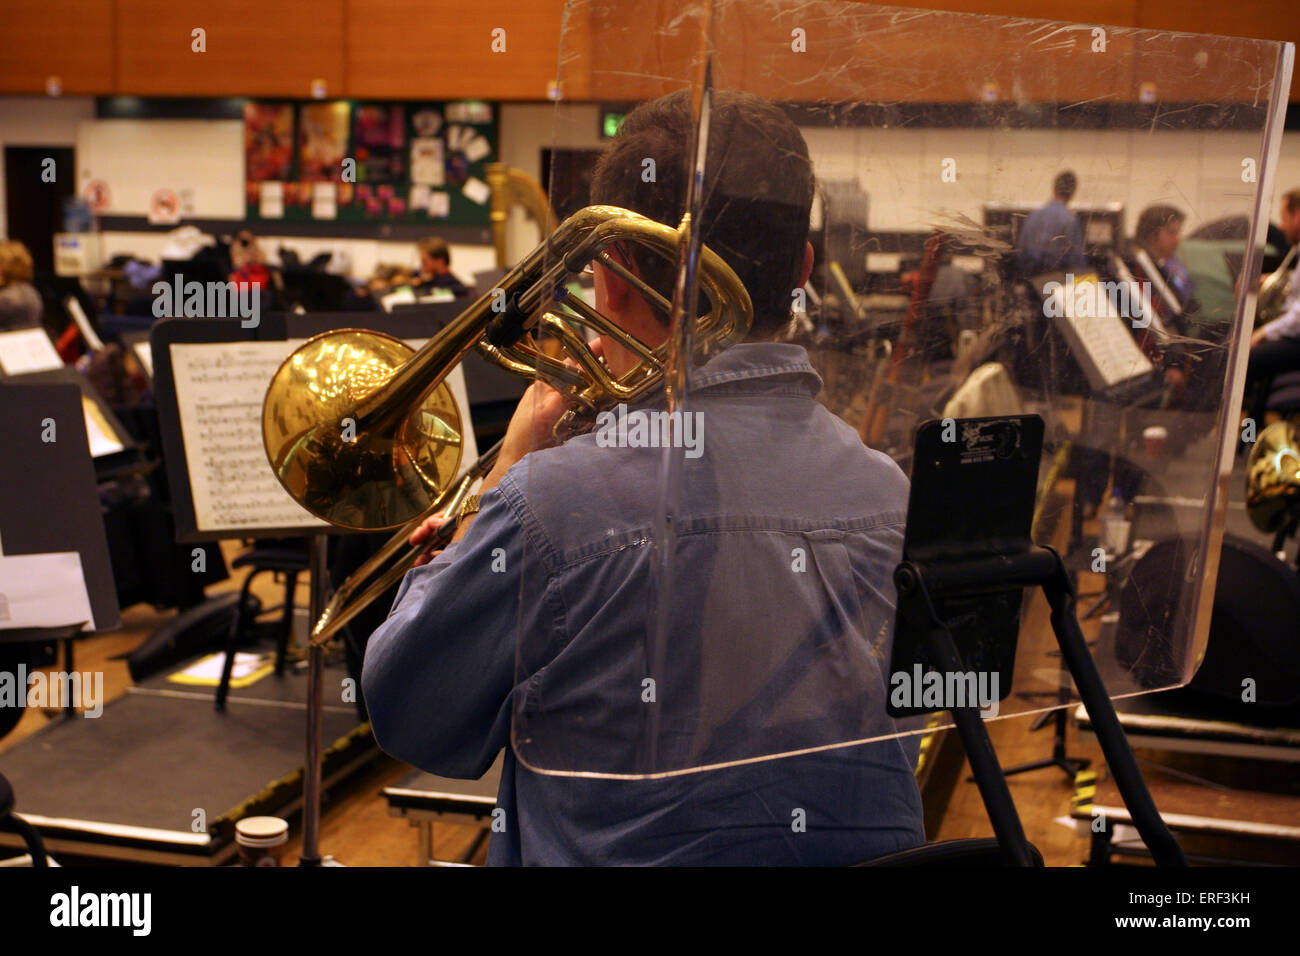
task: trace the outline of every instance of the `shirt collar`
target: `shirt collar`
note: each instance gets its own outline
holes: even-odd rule
[[[730,391],[792,393],[814,398],[822,389],[823,381],[810,364],[806,350],[801,346],[785,343],[737,343],[710,360],[692,376],[692,390],[716,392]],[[664,389],[661,383],[639,404],[662,402]]]

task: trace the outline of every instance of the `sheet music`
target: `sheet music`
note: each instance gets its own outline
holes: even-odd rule
[[[244,532],[273,528],[329,527],[294,501],[277,481],[264,451],[261,422],[263,400],[271,379],[282,362],[303,340],[232,343],[172,344],[170,348],[182,432],[198,531]]]
[[[119,441],[113,428],[105,417],[97,404],[84,394],[82,398],[83,411],[90,452],[93,458],[97,458],[117,453],[125,450],[125,446]]]
[[[0,333],[0,368],[5,374],[12,375],[62,368],[63,364],[48,335],[42,327]]]
[[[149,341],[142,341],[134,343],[133,350],[135,355],[143,368],[150,379],[154,376],[153,367],[151,345]]]
[[[1094,388],[1108,388],[1138,376],[1154,371],[1154,366],[1138,346],[1121,316],[1113,309],[1103,294],[1096,297],[1094,310],[1099,314],[1076,314],[1074,298],[1058,288],[1051,296],[1061,298],[1054,312],[1070,340],[1071,348]]]

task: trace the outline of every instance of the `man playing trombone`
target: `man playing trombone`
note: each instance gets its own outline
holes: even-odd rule
[[[922,843],[921,801],[913,772],[917,738],[899,738],[883,707],[895,596],[891,576],[901,552],[909,485],[900,469],[815,401],[822,384],[801,347],[775,341],[813,264],[807,236],[814,178],[804,137],[779,107],[747,94],[719,92],[712,99],[701,241],[735,271],[754,304],[751,332],[694,373],[688,408],[705,426],[698,457],[684,456],[670,536],[655,524],[662,448],[609,446],[597,432],[556,444],[551,433],[567,407],[559,393],[537,381],[523,398],[477,500],[462,508],[453,544],[407,575],[388,619],[369,640],[362,680],[375,735],[384,750],[430,772],[464,779],[481,776],[505,748],[489,864],[849,864]],[[596,167],[591,198],[675,226],[686,203],[692,118],[690,94],[679,91],[631,111]],[[670,299],[675,266],[623,242],[595,270],[596,309],[652,350],[669,337],[661,311],[636,288],[640,280]],[[621,376],[644,357],[608,334],[592,347],[612,375]],[[652,605],[667,592],[666,646],[648,641]],[[672,544],[671,592],[654,562],[666,540]],[[628,412],[664,408],[662,388]],[[411,539],[420,545],[443,524],[430,518]],[[643,176],[649,157],[658,176]]]

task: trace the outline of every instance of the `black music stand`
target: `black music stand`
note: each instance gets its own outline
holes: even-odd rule
[[[1077,622],[1073,582],[1060,557],[1053,549],[1035,546],[1029,536],[1043,430],[1042,419],[1032,416],[957,420],[958,441],[942,442],[942,422],[928,422],[917,431],[904,557],[894,573],[899,596],[891,673],[911,673],[916,665],[950,675],[996,669],[1005,680],[999,684],[1010,691],[1023,588],[1041,586],[1052,610],[1051,621],[1062,653],[1134,823],[1158,864],[1185,865],[1183,852],[1157,812]],[[1001,848],[1008,862],[1033,866],[1033,857],[993,747],[973,701],[949,707]],[[896,707],[890,701],[890,716],[901,717],[935,712],[936,708]]]
[[[0,545],[8,556],[74,551],[79,553],[91,612],[92,630],[83,630],[84,622],[52,627],[0,627],[0,644],[63,645],[65,670],[74,671],[74,642],[82,637],[118,629],[121,619],[92,460],[89,451],[80,387],[76,383],[48,384],[31,381],[30,375],[5,379],[0,387],[0,434],[6,435],[6,453],[0,457],[0,486],[6,490],[0,498]],[[57,440],[47,443],[42,439],[43,421],[54,419]],[[75,717],[74,701],[65,701],[65,717]]]

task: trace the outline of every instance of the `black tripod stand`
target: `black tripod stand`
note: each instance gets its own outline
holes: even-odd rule
[[[894,572],[899,594],[898,629],[921,639],[912,645],[926,648],[925,662],[940,672],[958,673],[972,670],[959,654],[952,634],[935,613],[934,601],[941,598],[1041,586],[1052,610],[1051,621],[1066,666],[1075,682],[1109,766],[1137,830],[1159,865],[1186,865],[1185,855],[1155,808],[1076,619],[1074,588],[1065,566],[1054,549],[1032,546],[1017,554],[938,562],[925,566],[906,560]],[[1030,850],[990,739],[974,705],[951,710],[993,828],[1006,857],[1020,865],[1030,865]],[[895,659],[895,670],[909,664]]]
[[[917,429],[903,561],[895,569],[898,603],[891,667],[894,675],[936,671],[952,695],[940,704],[889,703],[890,716],[905,717],[947,708],[951,712],[1005,860],[1029,866],[1034,858],[978,708],[994,701],[975,701],[957,691],[988,672],[1010,688],[1024,588],[1041,587],[1051,608],[1051,622],[1063,661],[1091,718],[1096,735],[1134,823],[1158,864],[1185,865],[1184,854],[1156,810],[1076,619],[1074,584],[1057,552],[1031,543],[1032,515],[1044,428],[1041,417],[1029,415],[1003,418],[962,419],[944,435],[943,422],[931,421]],[[1057,742],[1051,759],[1018,770],[1050,766],[1074,769],[1079,765],[1064,754],[1064,712],[1060,710]]]

